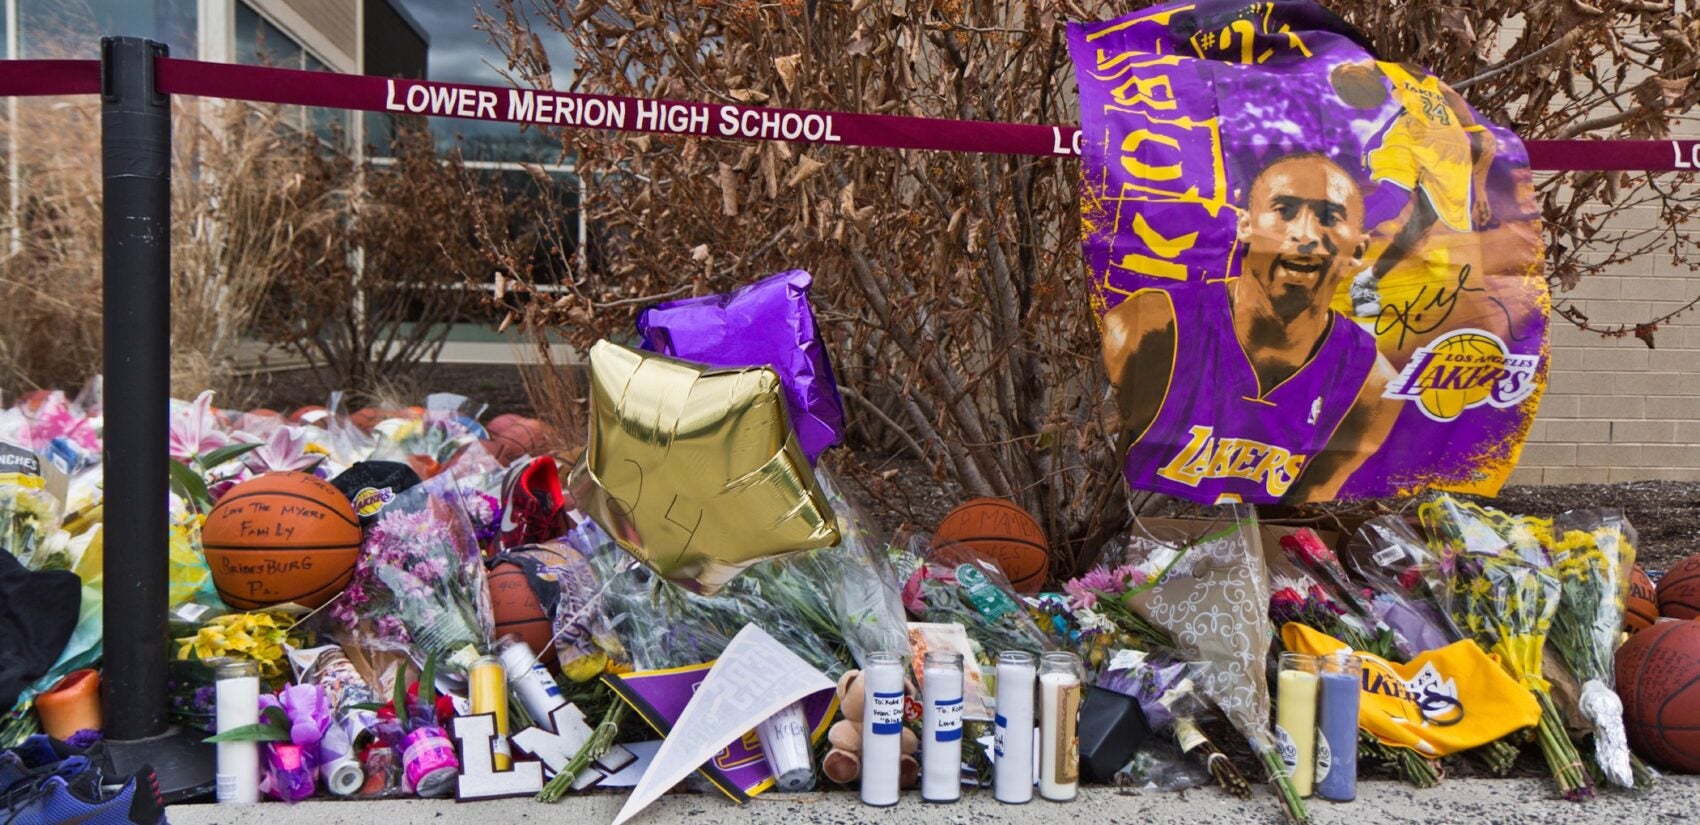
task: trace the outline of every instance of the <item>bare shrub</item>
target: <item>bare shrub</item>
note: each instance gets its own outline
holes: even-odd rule
[[[588,185],[585,209],[605,263],[581,253],[566,279],[532,279],[520,256],[495,251],[501,277],[521,280],[501,296],[511,321],[549,324],[578,344],[629,331],[634,313],[653,300],[724,290],[779,269],[805,267],[817,276],[816,300],[858,440],[872,450],[911,453],[970,493],[1014,497],[1040,517],[1054,546],[1057,573],[1069,573],[1123,523],[1123,488],[1105,433],[1114,431],[1079,251],[1076,161],[723,141],[579,130],[560,133]],[[1021,0],[695,0],[496,0],[480,23],[507,54],[514,83],[551,88],[550,52],[573,55],[573,92],[1029,123],[1070,123],[1078,111],[1062,33],[1065,19],[1103,19],[1155,3]],[[1476,107],[1528,137],[1660,137],[1696,103],[1694,17],[1675,18],[1669,3],[1619,1],[1465,0],[1448,4],[1342,0],[1328,4],[1371,34],[1390,59],[1416,59],[1455,82]],[[1552,252],[1548,275],[1560,290],[1612,263],[1653,250],[1690,262],[1692,205],[1667,177],[1612,175],[1546,176],[1539,184]],[[1656,229],[1615,233],[1602,227],[1615,213],[1640,205],[1657,210]],[[871,487],[903,485],[871,462],[863,466]],[[1633,331],[1650,338],[1657,319],[1650,320]]]
[[[301,142],[280,124],[277,108],[261,108],[175,100],[172,196],[172,392],[184,398],[206,388],[227,389],[235,376],[237,348],[257,307],[299,233],[327,223],[333,216],[322,194],[304,191],[295,165]],[[0,255],[0,362],[4,362],[6,388],[76,387],[100,369],[102,280],[101,175],[98,104],[88,101],[23,100],[17,122],[0,125],[0,134],[13,128],[19,151],[19,208],[4,208],[4,253]]]
[[[524,206],[524,199],[505,198],[466,169],[457,151],[440,156],[428,133],[410,130],[399,137],[391,157],[359,162],[348,153],[325,146],[298,159],[305,187],[324,193],[336,204],[337,218],[298,233],[256,320],[257,333],[308,361],[327,389],[350,389],[363,398],[372,398],[380,386],[400,381],[419,383],[440,353],[452,323],[467,320],[479,305],[478,289],[469,285],[469,276],[487,270],[475,228],[481,226],[493,242],[514,244],[508,214]]]

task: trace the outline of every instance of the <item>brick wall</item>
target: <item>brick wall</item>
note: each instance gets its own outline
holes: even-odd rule
[[[1648,479],[1700,481],[1700,307],[1659,329],[1653,350],[1635,338],[1607,339],[1580,331],[1556,315],[1553,320],[1551,371],[1548,390],[1511,484],[1553,484],[1630,481]],[[1674,264],[1668,253],[1646,257],[1585,280],[1566,296],[1597,325],[1632,323],[1658,317],[1700,295],[1700,274]],[[1614,229],[1650,226],[1657,218],[1651,208],[1634,207],[1607,226]],[[1678,137],[1700,138],[1700,128],[1691,119]],[[1690,202],[1700,198],[1700,184],[1685,187]],[[1691,232],[1700,232],[1700,221],[1690,221]]]

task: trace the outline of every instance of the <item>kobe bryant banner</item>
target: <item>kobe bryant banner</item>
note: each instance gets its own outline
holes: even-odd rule
[[[1443,81],[1417,65],[1379,60],[1364,35],[1312,2],[1203,0],[1165,5],[1104,23],[1069,26],[1082,110],[1082,240],[1120,421],[1118,445],[1129,485],[1206,503],[1310,501],[1400,495],[1431,487],[1494,495],[1514,467],[1546,381],[1549,296],[1542,271],[1543,246],[1526,150],[1513,133],[1485,120]]]

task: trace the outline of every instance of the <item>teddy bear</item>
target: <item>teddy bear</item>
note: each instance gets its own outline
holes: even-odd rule
[[[861,772],[862,721],[865,697],[860,670],[851,670],[843,675],[837,685],[839,705],[844,718],[834,723],[827,733],[831,748],[822,761],[822,771],[829,780],[841,784],[848,784],[857,780]],[[913,788],[919,783],[920,765],[916,755],[919,745],[918,736],[907,726],[901,730],[899,775],[901,788]]]

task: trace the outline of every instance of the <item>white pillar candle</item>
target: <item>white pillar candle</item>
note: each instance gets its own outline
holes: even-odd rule
[[[1004,651],[999,655],[996,671],[996,708],[994,785],[995,797],[1000,802],[1018,804],[1029,802],[1033,795],[1033,751],[1035,680],[1036,672],[1034,655],[1023,651]]]
[[[899,800],[902,720],[904,689],[902,658],[895,652],[877,651],[870,653],[862,675],[864,706],[862,723],[861,798],[865,804],[882,807],[895,805]]]
[[[1041,761],[1039,788],[1041,797],[1054,801],[1070,801],[1076,797],[1078,785],[1078,764],[1079,752],[1077,726],[1083,670],[1080,658],[1073,653],[1051,652],[1042,656],[1039,678]]]
[[[941,803],[957,801],[961,796],[962,764],[963,657],[960,653],[930,652],[925,656],[923,678],[922,800],[929,802]]]
[[[251,661],[231,661],[218,666],[215,671],[215,699],[216,729],[218,733],[258,723],[259,682],[257,665]],[[223,742],[217,744],[216,796],[220,804],[253,804],[259,801],[258,785],[260,768],[259,743],[251,742]]]

